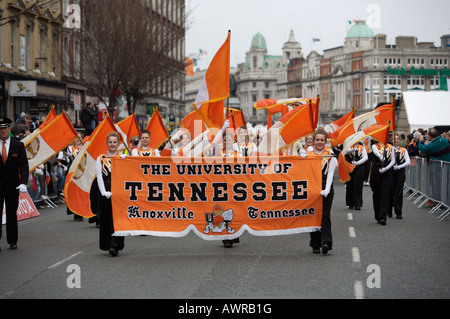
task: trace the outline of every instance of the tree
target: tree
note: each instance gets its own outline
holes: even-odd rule
[[[128,109],[130,114],[134,112],[134,107],[139,99],[163,94],[171,89],[164,85],[167,79],[184,72],[184,57],[176,59],[181,55],[177,50],[184,39],[185,32],[184,23],[175,23],[176,17],[184,19],[183,7],[172,7],[176,11],[168,17],[161,16],[156,9],[150,7],[153,1],[128,0],[82,0],[82,14],[83,20],[81,34],[83,51],[82,56],[83,77],[88,87],[99,97],[108,97],[109,101],[108,112],[113,115],[115,107],[115,98],[118,93],[124,94],[128,102]]]

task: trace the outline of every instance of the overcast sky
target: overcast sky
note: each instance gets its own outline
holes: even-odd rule
[[[226,39],[227,31],[231,29],[231,67],[245,61],[245,53],[249,51],[252,38],[258,31],[265,36],[269,55],[282,55],[282,45],[288,40],[291,28],[295,33],[295,38],[301,45],[305,58],[313,49],[322,54],[323,50],[343,45],[349,25],[348,21],[365,20],[372,26],[375,34],[386,33],[388,42],[394,42],[395,36],[417,36],[419,42],[433,42],[440,47],[440,37],[444,34],[450,34],[450,0],[444,0],[282,0],[186,0],[186,9],[189,13],[188,28],[186,35],[186,55],[197,54],[200,49],[208,53],[199,62],[200,69],[206,69],[217,51]],[[322,41],[313,43],[311,38],[318,38]]]

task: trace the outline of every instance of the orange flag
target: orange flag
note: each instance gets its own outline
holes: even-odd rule
[[[191,138],[192,139],[193,139],[197,136],[206,131],[207,129],[199,114],[195,111],[192,112],[186,115],[180,123],[180,127],[185,128],[189,131]]]
[[[355,115],[355,108],[351,108],[353,109],[348,113],[339,119],[329,124],[325,125],[324,129],[329,134],[333,132],[343,125],[350,121],[350,120],[354,119]]]
[[[185,60],[185,75],[188,76],[193,76],[195,75],[194,70],[194,63],[192,59],[186,57]]]
[[[105,119],[100,123],[85,143],[82,149],[75,158],[66,177],[64,189],[65,201],[68,208],[76,214],[88,218],[92,217],[96,214],[92,213],[90,205],[90,193],[92,185],[96,177],[95,167],[98,156],[107,152],[108,148],[106,143],[107,135],[113,131],[117,131],[112,120],[108,114]]]
[[[152,116],[147,126],[146,130],[147,130],[151,133],[149,146],[152,148],[157,149],[170,137],[159,112],[156,107]]]
[[[229,110],[228,118],[230,122],[230,128],[238,129],[239,128],[242,126],[246,126],[246,122],[244,114],[242,110],[240,110],[233,108],[229,108],[228,112]]]
[[[30,172],[59,152],[65,148],[76,138],[78,134],[68,118],[65,112],[64,112],[48,123],[47,122],[43,129],[39,129],[38,133],[24,143],[29,164],[29,170]]]
[[[140,131],[136,116],[134,113],[129,116],[123,120],[115,124],[117,131],[121,134],[123,139],[124,139],[124,144],[125,142],[128,147],[130,144],[130,140],[135,137],[140,135]]]
[[[295,108],[286,114],[269,129],[261,142],[258,150],[260,155],[273,154],[308,134],[313,133],[316,127],[315,119],[319,117],[315,113],[317,109],[317,103],[308,103],[306,104]]]
[[[341,153],[339,153],[338,160],[338,169],[341,183],[344,183],[350,180],[350,173],[354,170],[355,166],[346,160],[345,155],[350,148],[355,144],[364,140],[370,136],[375,140],[385,144],[388,140],[390,127],[390,123],[386,124],[388,125],[376,124],[357,132],[350,136],[346,138],[343,144],[343,149]]]
[[[31,140],[37,136],[41,130],[42,130],[57,117],[57,115],[53,104],[50,111],[41,125],[30,134],[28,136],[21,140],[25,145]]]
[[[370,112],[361,115],[349,121],[330,134],[329,135],[329,139],[333,147],[344,143],[345,139],[355,133],[376,124],[382,124],[386,125],[389,121],[394,124],[395,113],[392,105],[385,105]]]
[[[208,128],[215,127],[220,129],[222,126],[224,121],[223,106],[223,100],[224,100],[230,97],[230,42],[231,32],[229,32],[226,41],[217,52],[208,68],[197,95],[195,102],[193,105],[194,110],[198,112],[205,124]]]

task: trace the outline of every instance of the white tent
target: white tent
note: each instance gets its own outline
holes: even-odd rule
[[[450,92],[446,91],[419,92],[415,91],[402,92],[403,97],[397,124],[397,131],[405,133],[409,133],[420,128],[427,130],[428,128],[436,126],[450,126]]]

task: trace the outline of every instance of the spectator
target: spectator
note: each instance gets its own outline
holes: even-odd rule
[[[94,106],[94,103],[90,102],[89,102],[86,107],[82,112],[80,118],[86,131],[86,136],[89,136],[94,130],[96,126],[96,120],[98,112],[98,108]]]
[[[411,157],[417,156],[419,155],[419,151],[418,144],[422,136],[422,134],[418,131],[417,131],[413,133],[413,138],[409,144],[408,143],[407,149],[408,155]]]
[[[418,144],[419,151],[424,153],[430,156],[434,160],[440,160],[450,162],[450,145],[447,139],[441,137],[435,128],[430,128],[427,135],[427,139],[429,143],[425,145],[424,140],[426,139],[422,136]]]

